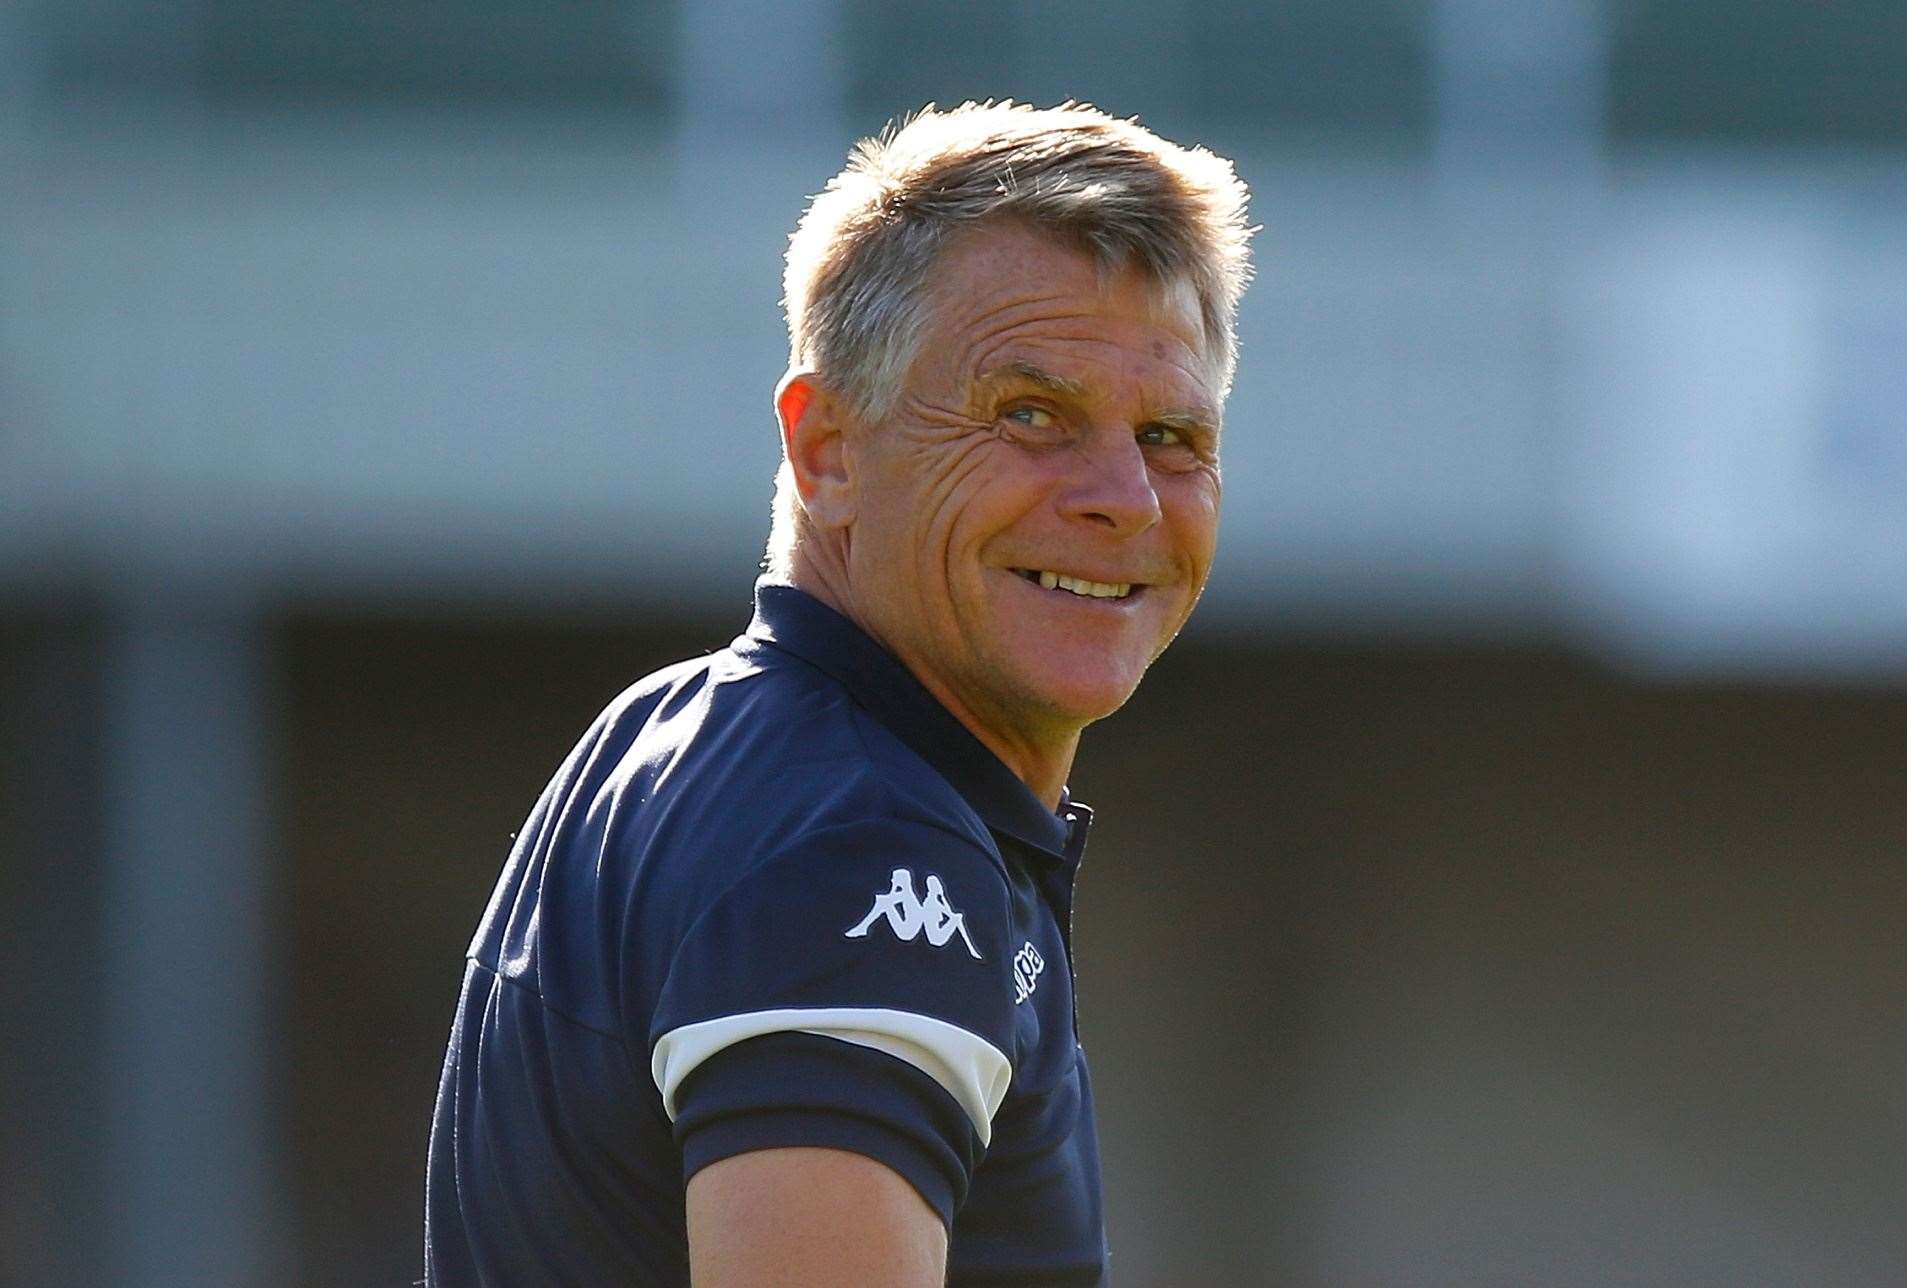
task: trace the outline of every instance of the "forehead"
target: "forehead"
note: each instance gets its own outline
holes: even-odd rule
[[[936,264],[930,295],[929,322],[922,355],[943,370],[950,361],[968,378],[1031,355],[1020,350],[1067,351],[1088,367],[1109,357],[1150,357],[1154,375],[1175,384],[1188,380],[1205,393],[1213,384],[1197,298],[1187,283],[1162,286],[1135,269],[1103,271],[1092,257],[1017,223],[971,229],[950,244]]]

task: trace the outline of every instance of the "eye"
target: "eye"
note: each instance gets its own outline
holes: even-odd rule
[[[1177,430],[1162,424],[1151,424],[1140,429],[1136,436],[1141,444],[1151,446],[1169,446],[1182,444],[1185,440]]]
[[[1022,405],[1007,410],[1004,414],[1006,418],[1026,427],[1037,430],[1047,430],[1057,427],[1058,423],[1057,417],[1051,411],[1036,405]]]
[[[1066,420],[1055,410],[1039,403],[1020,403],[1006,408],[999,414],[1004,434],[1009,438],[1024,445],[1042,447],[1056,445],[1066,441],[1069,432]]]

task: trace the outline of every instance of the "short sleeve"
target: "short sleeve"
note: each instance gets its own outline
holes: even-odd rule
[[[689,928],[670,965],[650,1027],[651,1071],[684,1153],[685,1177],[722,1157],[763,1148],[821,1144],[873,1156],[907,1177],[948,1222],[964,1195],[1012,1076],[1013,1023],[1009,893],[999,859],[967,838],[923,822],[873,818],[808,834],[745,877]]]

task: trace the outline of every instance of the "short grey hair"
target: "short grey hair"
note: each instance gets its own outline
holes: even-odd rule
[[[1189,287],[1198,303],[1207,356],[1215,365],[1221,398],[1228,393],[1236,363],[1235,309],[1251,274],[1245,188],[1229,161],[1203,148],[1176,146],[1137,124],[1074,102],[1043,110],[1013,103],[966,103],[945,112],[930,107],[856,145],[846,166],[811,203],[790,239],[783,284],[792,369],[813,370],[862,419],[877,420],[891,411],[926,328],[932,267],[952,236],[985,220],[1017,220],[1093,256],[1104,273],[1134,266],[1162,288]],[[769,576],[785,579],[804,517],[785,461],[779,474],[766,565]]]

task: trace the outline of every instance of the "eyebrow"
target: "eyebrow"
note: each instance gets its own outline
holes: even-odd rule
[[[1089,397],[1089,391],[1079,382],[1048,371],[1030,362],[1015,361],[982,373],[975,382],[977,387],[983,388],[1020,383],[1028,384],[1054,394],[1082,401]],[[1176,430],[1197,433],[1215,433],[1218,428],[1218,417],[1205,407],[1195,406],[1190,408],[1162,412],[1148,417],[1146,424],[1158,424]]]
[[[981,374],[976,383],[985,386],[1024,382],[1053,393],[1077,399],[1087,398],[1087,390],[1080,383],[1047,371],[1029,362],[1017,361]]]
[[[1174,430],[1190,433],[1218,433],[1219,423],[1216,418],[1201,410],[1160,413],[1150,417],[1148,423],[1161,425]]]

